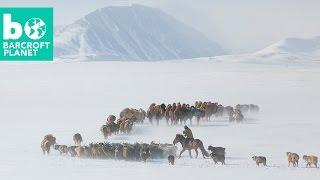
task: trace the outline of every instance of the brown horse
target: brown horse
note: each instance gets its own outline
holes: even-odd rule
[[[198,148],[200,149],[204,158],[207,157],[209,157],[209,154],[205,149],[201,140],[197,139],[190,139],[186,138],[182,135],[180,134],[176,134],[176,136],[173,142],[174,145],[178,143],[178,142],[181,143],[182,147],[182,149],[179,155],[179,157],[180,159],[182,154],[186,149],[187,151],[188,149],[190,158],[192,158],[191,151],[192,150],[194,149],[196,153],[196,159],[198,156]]]
[[[43,152],[44,156],[47,151],[47,155],[51,154],[50,153],[50,149],[52,145],[53,147],[56,143],[56,139],[52,134],[49,134],[45,135],[41,143],[41,148]]]

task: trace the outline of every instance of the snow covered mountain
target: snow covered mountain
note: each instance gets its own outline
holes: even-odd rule
[[[115,6],[102,8],[91,13],[60,30],[55,35],[55,57],[59,59],[109,60],[150,60],[185,59],[190,58],[214,56],[226,53],[218,44],[209,40],[199,32],[189,27],[163,12],[158,9],[148,7],[140,5],[132,5],[130,6]]]
[[[320,63],[320,36],[309,38],[288,38],[284,39],[261,50],[254,53],[236,55],[220,56],[209,58],[218,62],[228,62],[251,63],[274,64],[309,64]]]
[[[257,52],[256,55],[265,56],[270,56],[282,54],[301,55],[307,55],[320,56],[320,36],[315,36],[317,37],[309,38],[287,38],[276,43],[262,50]]]

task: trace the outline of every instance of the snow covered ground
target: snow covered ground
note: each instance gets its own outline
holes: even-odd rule
[[[0,177],[7,180],[34,179],[109,179],[191,179],[269,179],[319,179],[320,170],[315,168],[308,169],[304,168],[305,164],[301,159],[299,168],[288,167],[285,152],[290,151],[300,154],[312,154],[320,156],[319,132],[320,122],[318,110],[320,100],[319,91],[320,66],[291,66],[256,64],[226,63],[215,63],[207,61],[173,62],[84,62],[62,63],[0,63],[0,135],[1,139],[0,168]],[[72,135],[77,132],[81,133],[86,143],[104,141],[99,129],[100,125],[105,122],[107,114],[117,114],[125,107],[146,108],[152,102],[162,103],[183,102],[192,103],[197,100],[206,100],[217,101],[225,105],[235,105],[239,103],[251,103],[258,104],[262,110],[259,115],[249,116],[242,124],[229,124],[226,119],[215,119],[214,121],[191,127],[195,137],[201,139],[206,146],[211,145],[226,147],[227,157],[225,166],[215,165],[211,159],[191,159],[185,154],[174,167],[169,166],[166,160],[152,160],[145,163],[108,160],[78,159],[60,155],[55,151],[48,157],[41,154],[40,143],[44,134],[53,133],[57,138],[57,142],[63,144],[72,144]],[[157,127],[146,124],[136,126],[131,135],[112,136],[111,142],[148,142],[152,141],[165,142],[172,142],[176,133],[182,132],[183,127],[167,127],[164,123]],[[268,167],[257,167],[251,159],[252,155],[263,155],[267,157]]]

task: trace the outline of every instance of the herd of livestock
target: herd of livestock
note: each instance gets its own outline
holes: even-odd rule
[[[230,106],[224,106],[217,103],[196,101],[193,105],[178,102],[178,103],[167,104],[167,105],[163,103],[161,104],[152,103],[149,107],[147,111],[142,109],[126,108],[121,111],[119,119],[117,120],[116,116],[112,115],[108,116],[106,123],[101,126],[100,130],[105,138],[113,134],[124,133],[130,133],[135,123],[143,123],[145,119],[148,119],[151,124],[154,124],[154,121],[158,126],[160,121],[165,120],[168,125],[178,125],[187,124],[188,121],[191,126],[194,118],[199,126],[201,120],[209,121],[212,117],[219,118],[227,116],[230,122],[241,122],[244,118],[244,114],[249,113],[247,112],[255,113],[259,112],[259,106],[252,104],[239,104],[234,107]]]
[[[44,136],[41,146],[43,153],[49,155],[52,147],[56,150],[62,155],[69,155],[72,157],[88,158],[111,159],[139,161],[145,161],[150,158],[151,159],[160,159],[165,158],[171,156],[175,156],[177,148],[174,144],[163,144],[151,142],[150,144],[144,143],[136,143],[132,144],[128,143],[106,143],[108,142],[100,143],[91,143],[88,145],[81,145],[82,141],[82,136],[78,133],[73,135],[73,140],[75,144],[70,146],[57,144],[56,139],[52,134],[48,134]]]
[[[56,144],[56,138],[51,134],[45,135],[41,143],[41,148],[44,154],[50,154],[51,147],[60,152],[61,155],[69,155],[73,157],[88,158],[111,159],[139,161],[145,162],[149,159],[160,159],[167,158],[170,165],[174,165],[177,151],[176,144],[180,143],[182,148],[178,157],[180,158],[183,152],[188,150],[190,158],[192,159],[191,150],[195,150],[197,159],[199,148],[204,158],[211,157],[215,163],[225,164],[225,148],[209,146],[206,151],[201,140],[193,138],[191,130],[186,126],[183,134],[176,134],[172,144],[150,143],[111,143],[107,142],[99,143],[91,143],[88,145],[81,145],[83,140],[81,134],[77,133],[72,137],[75,144],[70,146]],[[161,120],[165,120],[168,125],[178,125],[187,124],[187,120],[191,126],[194,118],[198,125],[201,120],[209,121],[213,117],[217,118],[222,117],[228,117],[230,122],[241,122],[244,118],[244,114],[250,113],[258,113],[259,107],[253,104],[245,105],[238,104],[234,107],[228,106],[223,106],[217,103],[196,101],[194,105],[177,103],[167,104],[158,104],[152,103],[148,108],[147,112],[141,109],[126,108],[120,112],[120,117],[118,121],[115,115],[109,115],[106,122],[100,129],[105,139],[112,134],[125,133],[130,133],[136,123],[143,123],[146,117],[152,125],[155,121],[158,126]],[[313,164],[317,168],[318,157],[311,155],[304,155],[303,158],[306,162],[306,166],[310,168]],[[293,165],[294,167],[298,167],[299,155],[295,153],[287,152],[288,163]],[[266,166],[267,159],[263,156],[253,156],[252,159],[258,166],[262,164]],[[186,130],[190,131],[191,138],[185,134]],[[209,155],[208,151],[212,152]]]
[[[152,124],[154,120],[158,124],[161,119],[165,119],[167,123],[172,125],[185,124],[188,120],[192,126],[192,119],[196,119],[198,125],[201,119],[207,120],[211,120],[209,119],[214,116],[217,117],[221,117],[225,116],[225,115],[229,117],[230,122],[238,122],[242,121],[244,117],[242,113],[253,112],[259,112],[259,107],[253,104],[247,105],[248,104],[242,105],[238,104],[235,108],[230,106],[224,106],[220,104],[211,102],[206,102],[196,101],[193,105],[187,104],[175,103],[164,105],[166,104],[162,104],[156,105],[158,104],[152,103],[149,107],[146,116]]]
[[[177,148],[174,144],[181,143],[182,149],[178,157],[180,158],[182,153],[188,149],[190,158],[192,158],[191,151],[193,148],[196,152],[196,159],[198,155],[197,149],[200,148],[201,151],[204,158],[210,156],[213,160],[215,164],[220,163],[225,166],[225,148],[219,147],[208,146],[208,151],[212,152],[209,154],[204,148],[201,140],[197,139],[192,139],[188,144],[183,135],[177,134],[172,144],[163,144],[151,142],[150,144],[144,143],[136,143],[132,144],[128,143],[91,143],[88,145],[81,145],[82,136],[78,133],[73,136],[73,138],[75,145],[68,146],[66,145],[60,145],[56,143],[56,138],[51,134],[45,135],[41,143],[41,146],[43,153],[49,155],[51,147],[58,151],[62,155],[70,155],[71,157],[105,159],[111,159],[135,161],[141,161],[145,162],[149,159],[162,159],[167,158],[169,163],[174,166]],[[298,167],[299,163],[299,155],[291,152],[287,152],[288,166],[293,165],[293,167]],[[304,155],[303,159],[306,163],[306,167],[310,167],[315,166],[317,169],[318,157],[313,155]],[[267,164],[267,159],[263,156],[253,156],[252,158],[258,166],[262,163],[265,167]]]

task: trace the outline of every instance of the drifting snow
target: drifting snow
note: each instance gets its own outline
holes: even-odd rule
[[[7,179],[45,179],[49,180],[64,179],[165,179],[204,179],[211,180],[216,178],[231,179],[316,179],[319,175],[319,169],[306,169],[301,159],[299,168],[288,167],[285,152],[292,151],[301,155],[308,154],[319,155],[319,130],[318,105],[320,101],[319,93],[320,89],[319,83],[320,71],[319,67],[289,67],[265,65],[230,64],[206,62],[159,62],[155,63],[137,62],[87,62],[65,63],[26,64],[1,63],[0,76],[0,117],[1,121],[0,132],[1,139],[0,168],[0,177]],[[105,121],[108,113],[117,115],[124,107],[146,108],[152,102],[163,103],[180,102],[192,103],[197,100],[206,100],[217,101],[225,105],[235,105],[239,103],[251,103],[258,104],[262,110],[258,116],[248,116],[244,123],[231,124],[225,119],[216,119],[212,122],[205,122],[191,128],[195,137],[201,139],[206,147],[210,145],[226,147],[226,166],[215,165],[211,159],[189,159],[186,152],[174,167],[169,166],[166,160],[153,160],[146,163],[91,159],[82,159],[60,156],[58,152],[53,151],[51,156],[43,156],[39,145],[44,134],[53,132],[59,144],[72,144],[72,135],[78,132],[82,134],[85,143],[104,141],[99,129]],[[112,136],[108,141],[115,142],[149,142],[154,141],[171,143],[176,133],[182,133],[183,127],[168,127],[162,123],[158,128],[147,123],[135,127],[131,135]],[[263,155],[267,157],[268,167],[257,167],[251,159],[252,155]]]

